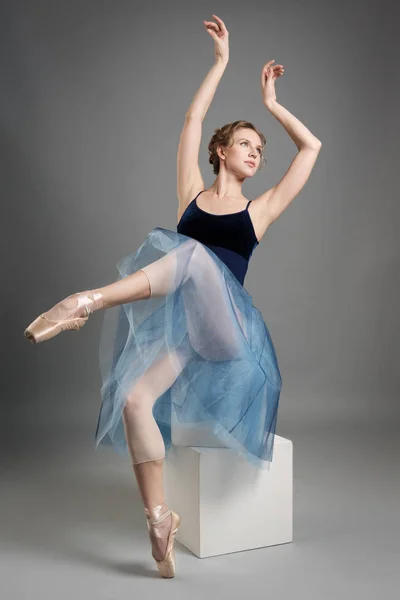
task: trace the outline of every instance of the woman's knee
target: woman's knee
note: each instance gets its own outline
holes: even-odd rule
[[[151,403],[152,397],[149,391],[145,385],[138,383],[135,388],[126,398],[125,404],[124,411],[136,412],[145,410]]]
[[[203,266],[208,263],[212,260],[207,251],[204,245],[196,241],[194,245],[191,257],[191,261],[193,265],[199,267]]]

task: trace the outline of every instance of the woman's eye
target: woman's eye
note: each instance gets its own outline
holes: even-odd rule
[[[259,147],[258,150],[259,154],[262,154],[262,151]],[[248,144],[248,142],[244,141],[242,141],[241,144],[245,143],[243,144]]]

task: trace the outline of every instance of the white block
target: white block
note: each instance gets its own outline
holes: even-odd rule
[[[199,424],[195,426],[192,425],[185,428],[181,425],[179,426],[175,426],[175,418],[172,412],[171,421],[171,436],[172,444],[176,446],[194,446],[220,448],[219,447],[225,448],[227,446],[212,432],[212,427],[216,424],[211,422],[211,427],[207,427],[207,423]]]
[[[169,450],[164,466],[165,501],[181,517],[181,523],[176,536],[177,540],[200,558],[292,542],[293,538],[293,446],[291,441],[275,434],[273,459],[269,470],[258,469],[237,455],[233,450],[223,447],[205,447],[204,443],[213,443],[212,439],[199,432],[203,446],[185,446],[181,436],[179,445],[173,445]],[[189,438],[193,440],[194,430]]]

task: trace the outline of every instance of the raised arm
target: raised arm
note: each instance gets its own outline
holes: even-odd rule
[[[177,156],[177,194],[179,202],[178,215],[178,221],[189,203],[196,192],[204,189],[204,182],[200,170],[198,162],[202,130],[202,122],[214,96],[218,84],[224,72],[229,60],[229,49],[228,42],[229,34],[222,20],[213,15],[218,24],[204,21],[205,27],[215,42],[215,63],[207,74],[196,94],[185,116],[185,122],[181,133]]]
[[[289,167],[287,171],[280,181],[253,201],[255,214],[257,214],[259,223],[259,233],[263,234],[270,223],[276,220],[303,188],[311,173],[322,145],[321,141],[311,133],[311,131],[284,107],[276,101],[274,82],[284,71],[282,65],[271,67],[272,60],[264,66],[261,77],[264,104],[272,114],[283,126],[298,148],[298,152]]]

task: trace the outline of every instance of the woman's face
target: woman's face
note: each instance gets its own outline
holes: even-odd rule
[[[241,128],[234,132],[234,136],[233,145],[229,148],[225,149],[225,161],[219,161],[224,162],[227,168],[242,177],[251,177],[255,175],[260,165],[262,150],[262,144],[259,136],[253,129]],[[254,166],[251,165],[250,162],[254,163]]]

